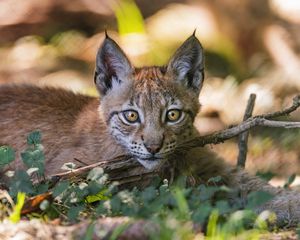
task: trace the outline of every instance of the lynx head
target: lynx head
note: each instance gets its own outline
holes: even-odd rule
[[[147,67],[135,69],[119,46],[112,39],[107,36],[98,52],[96,61],[95,82],[100,94],[101,102],[100,111],[112,136],[125,148],[127,152],[135,158],[145,167],[151,169],[161,165],[175,151],[179,144],[192,138],[194,134],[193,122],[199,108],[198,96],[202,86],[203,80],[203,70],[204,66],[203,59],[203,50],[200,43],[196,37],[192,34],[175,53],[166,67]]]

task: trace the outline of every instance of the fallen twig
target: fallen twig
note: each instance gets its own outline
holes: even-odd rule
[[[295,111],[300,107],[300,95],[298,95],[293,98],[293,102],[292,106],[291,106],[287,108],[282,110],[283,111],[277,111],[272,113],[264,114],[256,117],[258,117],[268,119],[273,119],[282,116],[286,116]]]
[[[237,165],[240,167],[244,168],[245,166],[247,154],[248,147],[247,145],[248,141],[249,131],[245,131],[239,135],[238,145],[239,151]],[[254,108],[256,96],[256,94],[250,94],[250,95],[245,112],[244,116],[243,121],[245,121],[251,117]]]
[[[224,141],[236,136],[245,131],[257,126],[273,127],[288,128],[300,128],[300,122],[278,121],[272,120],[268,120],[271,119],[276,118],[280,116],[285,116],[296,110],[300,107],[300,94],[293,99],[293,105],[283,110],[272,113],[254,116],[241,123],[237,125],[224,130],[219,131],[208,135],[198,137],[191,140],[182,144],[181,148],[203,147],[208,144],[216,144],[224,142]]]
[[[208,144],[216,144],[223,143],[224,141],[234,137],[245,131],[257,126],[273,127],[288,128],[300,128],[300,122],[275,121],[266,119],[259,116],[255,116],[257,117],[252,117],[238,125],[218,132],[204,136],[198,137],[189,141],[184,143],[181,147],[182,148],[202,147]]]
[[[237,125],[224,130],[207,135],[198,137],[184,143],[178,147],[178,151],[195,147],[202,147],[208,144],[219,144],[244,132],[256,126],[288,128],[300,128],[300,122],[277,121],[269,119],[287,115],[296,110],[300,107],[300,94],[293,99],[293,105],[281,111],[252,117]],[[149,174],[153,173],[153,177],[159,170],[148,170],[143,167],[130,156],[119,156],[119,157],[102,161],[91,165],[82,167],[74,170],[53,175],[49,177],[54,181],[54,179],[67,178],[84,174],[95,167],[104,167],[105,172],[109,174],[111,179],[122,179],[126,184],[127,180],[131,182],[135,179],[140,179],[143,177],[149,178]]]
[[[92,169],[96,167],[104,167],[106,166],[110,168],[114,168],[114,163],[118,164],[119,163],[121,164],[117,165],[117,168],[121,168],[123,163],[123,165],[127,163],[127,159],[128,161],[132,161],[132,159],[128,156],[122,155],[124,156],[119,156],[115,158],[99,162],[82,167],[72,170],[65,172],[59,173],[52,176],[51,176],[52,178],[59,177],[59,178],[67,176],[70,177],[80,175],[80,174]],[[107,166],[107,162],[111,163],[109,164],[111,165]]]

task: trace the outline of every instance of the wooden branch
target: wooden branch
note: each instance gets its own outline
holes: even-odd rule
[[[256,117],[258,117],[268,119],[273,119],[282,116],[286,116],[295,111],[300,107],[300,95],[298,95],[293,98],[293,102],[292,106],[289,107],[280,111],[275,112],[262,115]]]
[[[55,178],[62,178],[66,176],[68,177],[77,176],[90,170],[96,167],[103,167],[107,166],[108,169],[107,170],[111,169],[112,170],[115,168],[122,168],[122,166],[125,166],[130,165],[134,166],[135,162],[137,164],[135,160],[133,163],[130,162],[134,160],[128,156],[122,155],[124,156],[119,156],[115,158],[103,161],[88,165],[88,166],[81,167],[77,169],[72,170],[65,172],[59,173],[52,176],[50,177]],[[108,162],[110,163],[108,167],[107,161]]]
[[[248,147],[247,145],[248,141],[249,131],[245,131],[239,135],[238,146],[239,152],[238,156],[237,165],[238,166],[242,168],[245,168],[246,159],[247,155]],[[251,117],[254,108],[256,96],[256,94],[250,94],[244,116],[243,121],[245,121]]]
[[[180,148],[185,148],[202,147],[208,144],[216,144],[223,143],[224,141],[234,137],[245,131],[257,126],[272,127],[287,128],[300,128],[300,122],[275,121],[262,118],[260,116],[256,116],[256,117],[249,118],[249,119],[236,126],[211,134],[204,136],[198,137],[189,141],[184,143]]]
[[[293,105],[281,111],[252,117],[241,123],[240,124],[227,129],[204,136],[201,136],[184,143],[179,146],[177,151],[187,150],[194,147],[202,147],[208,144],[216,144],[221,143],[250,129],[257,126],[289,128],[300,128],[300,122],[275,121],[270,119],[282,116],[287,115],[296,110],[300,107],[300,95],[293,99]],[[50,176],[50,181],[54,182],[62,178],[67,178],[84,175],[90,170],[96,167],[102,167],[109,176],[111,180],[117,180],[127,185],[132,184],[142,183],[149,180],[159,173],[159,169],[152,170],[148,170],[143,167],[135,160],[130,156],[120,156],[113,159],[109,159],[87,166],[82,167],[74,170],[57,174]]]
[[[236,136],[245,131],[257,126],[271,127],[290,128],[300,128],[300,122],[278,121],[272,120],[268,120],[270,119],[288,115],[300,107],[300,94],[293,99],[293,105],[283,110],[272,113],[254,116],[241,123],[237,125],[224,130],[220,131],[207,135],[198,137],[182,144],[181,148],[203,147],[208,144],[218,144],[224,142],[224,141]]]

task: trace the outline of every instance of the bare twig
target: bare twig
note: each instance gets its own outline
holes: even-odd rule
[[[293,102],[292,106],[289,107],[280,111],[275,112],[262,115],[256,117],[259,117],[267,119],[273,119],[282,116],[286,116],[295,111],[300,107],[300,95],[298,95],[293,98]]]
[[[134,160],[128,156],[122,155],[124,156],[119,156],[115,158],[106,160],[92,164],[72,170],[65,172],[59,173],[52,176],[50,177],[53,178],[59,178],[68,177],[77,176],[90,170],[96,167],[104,167],[106,166],[108,168],[113,169],[114,167],[119,169],[122,168],[122,165],[128,165],[129,162]],[[138,164],[134,161],[131,166],[134,166],[134,163]],[[107,162],[111,163],[108,166]]]
[[[74,157],[74,161],[76,161],[83,165],[83,166],[87,166],[89,165],[79,159],[75,158]]]
[[[254,116],[239,124],[230,128],[210,134],[205,136],[201,136],[191,140],[182,144],[181,148],[202,147],[208,144],[216,144],[224,142],[224,141],[236,136],[245,131],[257,126],[273,127],[288,128],[300,128],[300,122],[277,121],[273,120],[268,120],[276,117],[288,115],[292,112],[296,110],[300,107],[300,94],[293,99],[293,105],[283,110],[272,113]]]
[[[236,126],[211,134],[205,136],[201,136],[184,143],[178,147],[178,151],[195,147],[202,147],[208,144],[216,144],[224,142],[226,140],[236,136],[256,126],[288,128],[300,128],[300,122],[275,121],[270,119],[282,116],[287,115],[296,110],[300,107],[300,95],[293,99],[293,105],[281,111],[252,117]],[[67,178],[84,174],[88,171],[96,167],[103,167],[105,171],[109,174],[111,179],[121,179],[127,183],[126,181],[131,182],[137,179],[141,179],[142,177],[149,178],[149,174],[153,176],[159,171],[155,170],[148,170],[143,167],[130,156],[120,156],[116,158],[104,160],[100,162],[87,166],[82,167],[74,170],[57,174],[49,177],[53,179]]]
[[[300,128],[300,122],[275,121],[262,118],[259,116],[255,116],[257,117],[252,117],[238,125],[218,132],[204,136],[198,137],[182,144],[181,148],[203,147],[204,146],[208,144],[216,144],[223,143],[224,141],[236,136],[245,131],[257,126],[273,127],[288,128]]]
[[[246,160],[248,147],[247,145],[248,141],[249,131],[245,131],[239,135],[238,145],[239,151],[237,165],[243,168],[245,167]],[[250,94],[244,116],[243,121],[245,121],[251,117],[254,108],[256,96],[256,94]]]

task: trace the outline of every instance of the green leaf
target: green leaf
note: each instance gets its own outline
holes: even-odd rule
[[[227,185],[223,185],[219,187],[219,191],[224,191],[222,192],[231,193],[235,191],[233,189],[226,186]]]
[[[114,196],[110,201],[111,211],[115,214],[119,213],[121,209],[121,204],[122,204],[121,200],[118,196]]]
[[[221,183],[222,179],[222,177],[221,176],[218,176],[210,178],[207,182],[210,183],[216,184]]]
[[[156,198],[157,196],[157,192],[155,188],[151,186],[149,187],[147,187],[142,193],[142,197],[143,201],[148,202],[149,202]]]
[[[99,192],[98,193],[93,195],[89,195],[86,197],[86,201],[89,203],[93,203],[94,202],[103,200],[107,200],[109,199],[105,194],[106,190],[103,190]]]
[[[46,182],[45,184],[39,184],[35,187],[36,189],[36,194],[41,194],[47,192],[49,188],[49,186]]]
[[[261,205],[267,202],[273,198],[274,196],[271,194],[267,192],[263,191],[255,191],[250,193],[247,198],[248,200],[248,204],[247,202],[246,208],[253,209],[256,207]]]
[[[75,186],[72,188],[72,192],[75,193],[73,199],[72,197],[71,202],[81,202],[87,197],[89,193],[88,188],[85,188],[81,189],[80,187],[76,186]]]
[[[44,173],[44,161],[45,159],[44,154],[40,149],[36,149],[32,150],[31,149],[27,149],[26,151],[21,153],[21,157],[25,165],[29,168],[37,168],[39,169],[38,173],[41,175],[45,174]]]
[[[9,220],[14,223],[16,223],[20,221],[22,207],[23,207],[25,200],[26,194],[22,192],[18,192],[17,197],[17,202],[13,209],[13,211],[11,215],[9,216]]]
[[[27,138],[27,144],[29,145],[33,145],[40,144],[41,142],[41,135],[40,131],[34,131],[30,133]]]
[[[288,179],[287,183],[290,185],[293,183],[296,177],[296,174],[292,174]]]
[[[185,188],[187,184],[187,177],[185,176],[180,176],[177,180],[176,178],[176,182],[174,183],[174,187],[175,186],[179,188]]]
[[[71,207],[68,211],[67,216],[70,221],[72,221],[76,220],[80,212],[84,210],[84,206],[82,205],[78,206],[75,206]]]
[[[7,146],[1,146],[0,149],[0,167],[2,167],[8,164],[13,161],[14,161],[15,157],[15,152],[11,147]]]
[[[98,193],[105,187],[97,182],[93,181],[91,183],[90,181],[87,188],[88,190],[90,195],[98,194]]]
[[[218,228],[217,221],[218,223],[219,214],[217,210],[214,210],[210,215],[207,227],[207,237],[210,237],[212,239],[219,239],[217,238],[216,237],[218,233]]]
[[[290,175],[287,181],[284,185],[284,188],[288,188],[294,181],[296,177],[296,174],[292,174],[291,177]]]
[[[53,190],[53,196],[56,197],[63,193],[66,189],[67,190],[70,185],[69,181],[63,181],[61,182],[56,186],[55,187]]]
[[[118,187],[119,183],[115,181],[113,183],[112,181],[109,185],[107,190],[109,194],[113,194],[118,192]]]
[[[204,223],[207,218],[210,214],[212,210],[212,207],[210,203],[208,202],[201,204],[193,213],[192,217],[193,221],[194,221],[201,224]]]
[[[231,209],[227,201],[221,200],[222,201],[217,201],[216,203],[216,207],[218,210],[219,214],[222,214],[230,212]]]
[[[103,215],[107,216],[109,211],[109,209],[102,203],[104,202],[99,202],[101,203],[97,206],[96,211],[96,215],[98,216]],[[108,202],[107,200],[106,202]]]
[[[182,189],[176,188],[174,193],[174,197],[175,197],[179,212],[182,218],[187,218],[189,214],[189,207],[187,203],[187,201],[185,197]]]
[[[17,170],[14,175],[14,176],[11,180],[9,190],[10,188],[10,194],[12,197],[16,197],[18,193],[19,192],[23,192],[27,194],[31,194],[34,193],[34,189],[30,178],[26,171],[22,170]]]
[[[99,167],[96,167],[94,168],[88,173],[87,180],[95,181],[102,177],[104,173],[104,172],[103,168]]]
[[[257,176],[263,179],[268,182],[275,176],[277,175],[271,172],[257,172],[256,175]]]
[[[113,6],[114,12],[116,16],[118,25],[118,28],[120,35],[123,35],[131,33],[143,33],[145,32],[145,28],[142,14],[141,13],[134,0],[122,0],[124,1],[119,1],[118,4],[114,4]]]
[[[208,187],[203,184],[202,184],[197,188],[200,193],[200,199],[198,200],[205,201],[211,199],[214,195],[219,189],[219,187],[212,186],[208,186]]]

